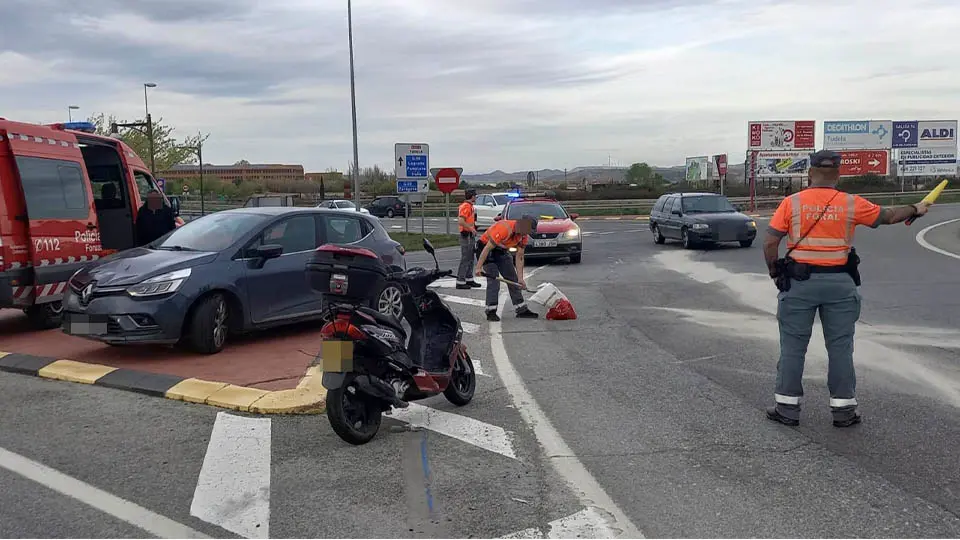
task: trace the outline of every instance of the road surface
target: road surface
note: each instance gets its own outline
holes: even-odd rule
[[[507,309],[501,324],[487,324],[482,317],[483,291],[458,291],[449,280],[439,285],[464,319],[468,346],[483,372],[475,402],[459,410],[438,397],[387,423],[373,443],[352,448],[335,437],[322,416],[260,418],[100,388],[0,373],[0,493],[0,537],[118,537],[188,535],[222,537],[465,537],[542,536],[755,537],[960,537],[960,460],[959,261],[921,246],[915,237],[922,228],[960,216],[960,207],[944,205],[913,225],[859,231],[856,244],[863,260],[863,315],[857,338],[858,394],[865,423],[842,431],[830,425],[822,342],[815,336],[807,360],[805,412],[799,429],[771,423],[762,414],[772,398],[777,352],[774,286],[764,274],[760,247],[685,251],[675,244],[656,246],[643,222],[583,222],[585,253],[582,264],[533,265],[529,282],[551,281],[572,299],[580,319],[568,322],[515,320]],[[929,230],[925,239],[960,253],[959,223]],[[456,249],[440,250],[441,267],[456,265]],[[67,476],[54,483],[38,467],[49,467]],[[410,254],[410,264],[427,264],[426,254]]]

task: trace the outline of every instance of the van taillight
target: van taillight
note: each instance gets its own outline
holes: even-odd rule
[[[335,320],[327,323],[321,328],[320,333],[324,339],[332,339],[338,336],[346,336],[353,340],[362,340],[366,337],[360,329],[350,323],[350,314],[338,314]]]

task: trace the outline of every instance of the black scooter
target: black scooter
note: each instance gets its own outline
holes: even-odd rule
[[[459,319],[429,286],[440,278],[452,275],[452,270],[441,271],[432,244],[424,238],[424,249],[434,257],[436,269],[413,268],[403,272],[393,272],[386,278],[401,284],[402,291],[403,316],[410,326],[409,346],[406,346],[407,334],[399,320],[370,308],[350,303],[338,303],[335,295],[327,296],[330,303],[321,332],[325,340],[345,340],[353,343],[353,358],[348,371],[334,372],[323,370],[322,383],[327,390],[326,414],[334,431],[346,442],[356,445],[365,444],[374,438],[380,427],[383,413],[394,407],[407,408],[410,401],[421,400],[442,393],[453,404],[463,406],[472,401],[476,388],[476,375],[472,361],[462,340],[463,330]]]

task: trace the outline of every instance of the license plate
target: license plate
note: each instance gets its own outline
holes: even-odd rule
[[[78,315],[72,315],[65,318],[63,326],[67,333],[73,335],[104,335],[108,333],[107,328],[107,321],[105,317]]]
[[[552,247],[556,247],[558,244],[557,240],[537,239],[539,240],[533,240],[533,247],[543,248]]]
[[[330,279],[329,287],[332,294],[345,295],[347,294],[348,284],[348,277],[344,274],[333,274]]]

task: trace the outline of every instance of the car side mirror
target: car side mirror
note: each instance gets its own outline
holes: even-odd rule
[[[739,205],[739,204],[735,206],[735,210],[739,212],[742,212],[744,209],[743,205]]]
[[[571,220],[575,220],[579,218],[581,216],[577,213],[570,213],[569,216]]]
[[[283,252],[283,246],[278,244],[267,244],[258,247],[255,251],[257,256],[262,259],[267,260],[280,257]]]
[[[502,214],[498,214],[498,215],[494,217],[495,222],[496,221],[499,221],[503,219]]]
[[[682,216],[682,211],[680,210],[672,210],[672,212],[671,212],[673,215]]]
[[[171,208],[175,216],[179,216],[181,211],[180,200],[179,196],[169,196],[168,199]]]

